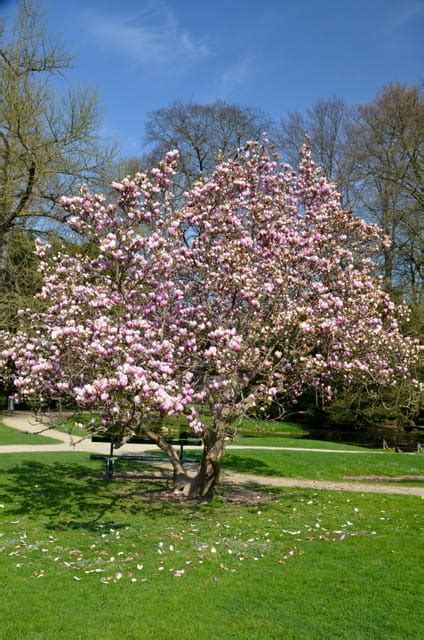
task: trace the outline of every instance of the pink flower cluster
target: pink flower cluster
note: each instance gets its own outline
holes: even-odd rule
[[[80,196],[61,200],[71,227],[92,244],[95,250],[71,256],[64,253],[51,258],[45,245],[38,246],[44,283],[40,296],[46,305],[44,312],[22,315],[22,330],[14,337],[12,347],[3,350],[2,359],[14,363],[16,390],[21,397],[64,398],[100,412],[104,424],[132,430],[174,413],[184,414],[193,431],[204,429],[195,406],[206,402],[217,420],[233,421],[251,409],[276,400],[295,400],[307,386],[326,398],[331,398],[335,382],[371,381],[389,386],[412,372],[420,352],[417,343],[401,335],[397,321],[407,310],[395,307],[375,277],[372,256],[385,239],[374,225],[369,225],[341,208],[338,193],[314,165],[306,148],[297,173],[276,161],[263,146],[251,142],[237,161],[223,162],[210,178],[194,183],[182,206],[172,187],[177,153],[168,153],[157,169],[113,184],[117,194],[116,204],[107,204],[104,197],[82,188]]]

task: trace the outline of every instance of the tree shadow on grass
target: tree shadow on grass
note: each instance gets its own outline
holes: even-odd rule
[[[78,464],[67,465],[60,463],[45,464],[35,461],[27,461],[4,471],[7,482],[2,485],[1,493],[3,501],[12,505],[8,513],[16,516],[27,515],[35,517],[44,516],[57,523],[68,521],[82,522],[86,517],[91,523],[101,519],[107,512],[112,510],[118,498],[114,493],[108,490],[107,483],[93,476],[88,468]]]
[[[154,480],[147,478],[132,480],[127,479],[111,480],[99,475],[96,471],[80,464],[44,463],[33,461],[26,461],[19,465],[0,471],[0,500],[5,503],[8,516],[15,517],[26,516],[47,519],[46,528],[67,528],[96,530],[101,526],[110,523],[110,518],[118,517],[122,522],[122,516],[139,514],[148,512],[150,517],[159,517],[173,514],[178,506],[169,501],[158,501],[153,508],[151,502],[142,498],[141,490],[145,493],[163,490],[165,486],[163,480]],[[114,524],[114,528],[123,527],[129,523]]]
[[[74,463],[25,461],[20,464],[0,471],[0,501],[5,503],[6,509],[4,515],[15,517],[28,516],[35,519],[40,517],[47,520],[45,526],[49,528],[78,529],[87,529],[96,530],[110,523],[115,528],[127,526],[127,522],[122,522],[123,517],[137,515],[147,517],[151,520],[177,515],[181,521],[190,520],[198,512],[199,502],[184,502],[170,498],[167,491],[169,487],[167,477],[153,477],[150,471],[158,472],[157,467],[131,462],[123,464],[122,474],[118,474],[111,480],[104,476],[96,467]],[[111,518],[118,519],[122,524],[116,524]],[[130,475],[131,470],[140,472],[134,475]]]

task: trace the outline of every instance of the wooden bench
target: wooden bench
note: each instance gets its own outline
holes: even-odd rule
[[[150,439],[139,436],[133,436],[124,440],[119,437],[104,434],[102,435],[93,435],[91,439],[94,442],[106,443],[110,444],[110,450],[108,454],[91,454],[89,459],[98,460],[103,460],[105,464],[106,477],[112,478],[115,470],[115,462],[124,460],[145,462],[146,461],[162,461],[161,457],[157,455],[152,455],[147,452],[140,454],[129,454],[115,455],[114,450],[119,448],[124,444],[154,444]],[[184,436],[176,438],[167,438],[167,442],[173,446],[179,446],[179,459],[183,462],[191,461],[191,459],[184,456],[184,446],[202,446],[203,442],[200,440]]]

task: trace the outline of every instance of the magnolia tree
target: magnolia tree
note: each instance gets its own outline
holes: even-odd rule
[[[168,455],[174,469],[174,492],[188,497],[210,495],[219,478],[225,440],[240,417],[276,401],[294,401],[308,387],[329,401],[334,386],[369,381],[379,385],[396,385],[398,380],[412,374],[419,346],[399,333],[399,313],[373,274],[372,254],[385,242],[378,229],[342,210],[337,192],[314,165],[306,148],[296,173],[268,153],[266,147],[251,142],[237,160],[223,162],[207,180],[197,182],[185,196],[184,207],[176,208],[172,188],[177,155],[169,152],[158,168],[112,185],[117,193],[116,204],[106,204],[104,197],[82,189],[80,197],[62,199],[62,207],[70,214],[69,224],[96,248],[91,254],[49,256],[48,246],[40,244],[43,313],[22,314],[22,329],[16,334],[12,347],[3,352],[3,359],[13,363],[15,387],[20,398],[67,399],[98,416],[93,423],[95,430],[146,436]],[[186,417],[188,428],[204,440],[200,468],[189,473],[162,428],[165,417],[176,414]],[[212,418],[205,422],[199,407],[206,407]]]

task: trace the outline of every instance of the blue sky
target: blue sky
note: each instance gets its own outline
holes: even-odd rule
[[[424,0],[214,0],[210,3],[190,0],[55,0],[45,0],[49,33],[58,35],[76,54],[75,68],[67,73],[67,78],[73,85],[86,84],[98,89],[104,113],[103,134],[118,140],[125,154],[135,155],[141,151],[146,114],[177,99],[211,102],[218,98],[243,105],[260,107],[277,119],[292,110],[304,110],[318,99],[339,96],[352,103],[370,101],[382,85],[392,81],[413,83],[423,79],[424,41]],[[0,13],[11,13],[16,2],[0,2]]]

